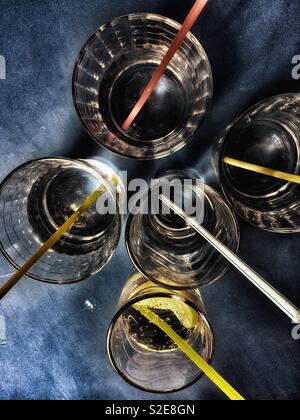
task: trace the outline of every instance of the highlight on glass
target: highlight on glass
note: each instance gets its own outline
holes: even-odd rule
[[[123,131],[122,125],[139,99],[155,70],[161,62],[180,28],[180,24],[168,18],[152,14],[134,14],[114,19],[111,23],[101,27],[96,33],[92,35],[80,52],[74,71],[73,82],[73,92],[74,102],[80,118],[93,139],[113,152],[130,158],[149,159],[164,157],[178,150],[194,137],[208,109],[212,95],[213,86],[211,68],[206,53],[196,38],[189,32],[176,53],[168,68],[161,78],[153,94],[137,117],[129,130]]]
[[[126,244],[129,255],[136,268],[147,278],[151,281],[171,289],[182,290],[192,289],[209,285],[225,274],[229,266],[228,261],[178,215],[172,211],[166,214],[162,205],[156,215],[142,209],[138,214],[129,216],[126,231]],[[237,252],[239,245],[239,227],[235,217],[222,197],[210,187],[202,183],[202,187],[194,183],[187,187],[182,181],[184,189],[182,197],[202,203],[203,216],[201,221],[208,230],[232,251]],[[162,183],[165,178],[176,190],[179,181],[191,178],[194,174],[173,171],[165,174],[159,178]],[[148,190],[141,201],[144,208],[149,204],[148,196],[155,194],[154,189],[160,188],[160,182]],[[182,209],[185,203],[181,203]]]
[[[218,141],[214,155],[213,163],[219,177],[223,191],[232,208],[244,219],[257,227],[270,231],[281,233],[287,233],[300,232],[300,185],[294,182],[289,182],[290,175],[300,175],[300,94],[286,94],[273,97],[263,101],[251,108],[229,126],[222,138]],[[286,174],[286,180],[244,169],[225,163],[226,158],[231,158],[249,164],[253,164],[265,168],[264,172],[269,173],[280,171]]]
[[[179,391],[191,385],[201,378],[202,373],[197,367],[159,327],[153,323],[143,314],[145,309],[157,315],[166,323],[201,356],[210,364],[214,350],[214,336],[206,315],[205,308],[199,291],[169,291],[149,281],[139,273],[134,273],[128,280],[123,290],[118,306],[117,312],[110,326],[107,339],[107,345],[109,357],[113,366],[122,378],[134,386],[145,391],[157,393],[166,393]]]
[[[18,270],[57,230],[79,207],[92,192],[101,185],[105,185],[105,194],[110,195],[116,200],[116,211],[112,214],[100,214],[96,201],[78,220],[66,234],[37,262],[27,274],[31,279],[57,284],[78,282],[95,274],[105,266],[112,256],[119,242],[122,221],[119,211],[119,200],[124,194],[124,187],[121,180],[113,169],[105,163],[97,160],[75,160],[60,158],[47,158],[29,162],[17,168],[4,180],[0,187],[0,249],[5,258]]]

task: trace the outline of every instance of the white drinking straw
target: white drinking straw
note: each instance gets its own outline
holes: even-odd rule
[[[295,306],[273,287],[262,277],[252,269],[232,251],[221,242],[205,228],[193,217],[188,216],[182,209],[164,195],[160,195],[160,200],[184,220],[221,254],[250,281],[263,293],[291,319],[293,323],[298,324],[300,323],[300,310]]]

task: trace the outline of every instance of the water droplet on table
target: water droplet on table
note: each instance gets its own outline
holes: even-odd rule
[[[90,312],[94,312],[97,306],[95,299],[91,298],[92,299],[86,299],[84,305],[86,310]]]

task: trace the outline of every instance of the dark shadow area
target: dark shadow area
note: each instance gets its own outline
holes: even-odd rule
[[[79,158],[84,159],[90,158],[96,155],[100,157],[101,155],[105,153],[105,150],[93,140],[79,120],[74,125],[74,118],[67,125],[66,131],[67,135],[65,141],[65,156],[69,158],[75,159]]]
[[[182,2],[174,2],[174,0],[162,0],[158,6],[154,12],[163,16],[166,16],[180,23],[183,23],[185,17],[194,4],[196,0],[186,0]]]

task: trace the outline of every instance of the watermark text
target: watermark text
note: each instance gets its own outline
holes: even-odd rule
[[[299,80],[300,78],[300,55],[295,55],[292,59],[292,63],[293,67],[292,70],[292,78],[295,80]]]
[[[167,205],[163,203],[162,197],[166,198],[180,208],[189,216],[193,216],[199,223],[203,223],[205,198],[204,185],[204,181],[200,179],[163,178],[159,179],[152,179],[149,184],[143,179],[136,178],[127,183],[127,172],[120,172],[120,177],[124,186],[116,188],[113,186],[103,194],[97,201],[97,211],[99,215],[114,214],[118,212],[123,215],[129,214],[136,215],[140,214],[147,215],[160,215],[158,214],[169,215],[173,213]]]
[[[292,331],[292,338],[297,341],[298,340],[300,340],[300,324],[299,324],[295,326]]]
[[[2,315],[0,315],[0,345],[6,343],[6,321],[4,316]]]

